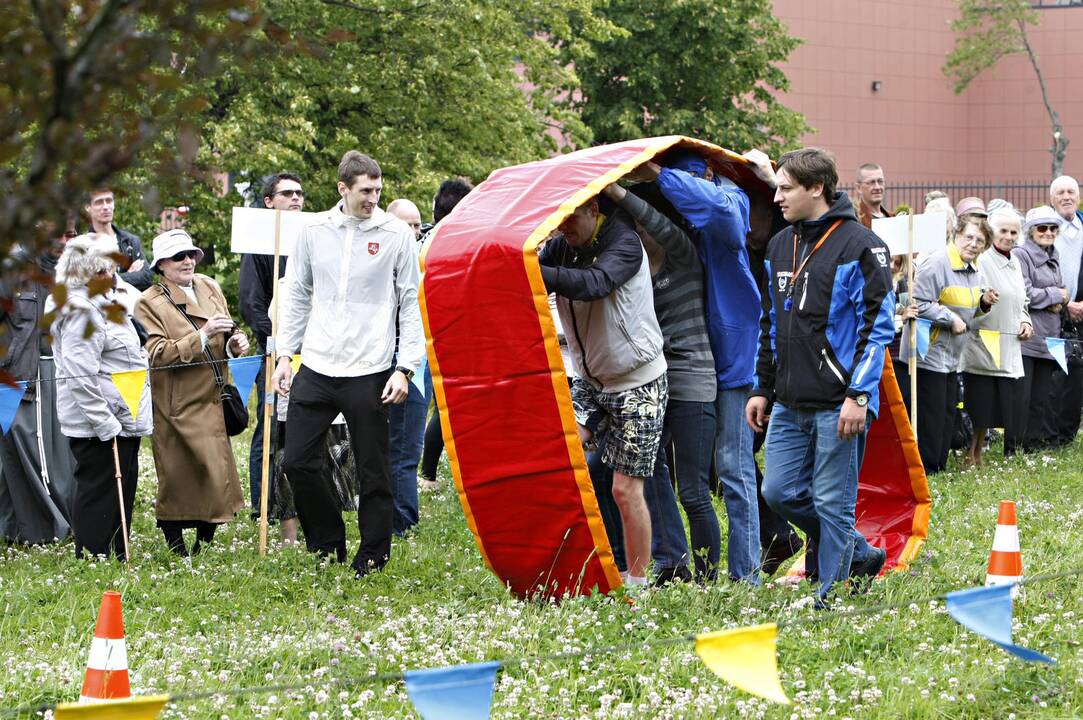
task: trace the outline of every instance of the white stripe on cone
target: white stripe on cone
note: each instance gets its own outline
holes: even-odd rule
[[[117,640],[93,637],[87,664],[88,669],[111,671],[129,670],[124,639]]]
[[[1020,551],[1018,527],[1015,525],[997,525],[994,537],[992,549],[994,551],[1018,553]]]

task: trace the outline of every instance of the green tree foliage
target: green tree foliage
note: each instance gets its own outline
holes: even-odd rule
[[[65,214],[79,206],[85,190],[113,182],[119,173],[138,164],[156,177],[177,180],[187,177],[198,146],[198,114],[206,103],[196,90],[202,81],[216,74],[223,63],[244,55],[261,20],[248,0],[10,0],[0,15],[0,102],[5,109],[0,118],[0,251],[7,257],[14,242],[32,248],[48,241],[52,225],[62,227]],[[154,191],[146,199],[154,207]],[[4,272],[19,272],[19,268],[6,267]]]
[[[944,73],[955,82],[955,93],[960,94],[983,72],[994,67],[1004,57],[1023,52],[1032,66],[1039,84],[1044,105],[1050,120],[1052,143],[1050,148],[1052,177],[1061,176],[1069,140],[1064,135],[1058,114],[1052,106],[1037,54],[1029,41],[1028,26],[1037,25],[1040,17],[1029,0],[959,0],[960,15],[952,24],[953,31],[957,34],[955,46],[943,67]]]
[[[676,0],[664,4],[648,0],[611,0],[598,10],[599,15],[626,31],[595,42],[576,42],[565,46],[565,59],[574,66],[582,87],[576,103],[596,142],[612,142],[647,136],[678,134],[696,136],[734,149],[760,148],[773,155],[790,146],[808,129],[803,116],[784,107],[772,94],[789,88],[788,80],[778,66],[799,43],[772,14],[770,0]]]

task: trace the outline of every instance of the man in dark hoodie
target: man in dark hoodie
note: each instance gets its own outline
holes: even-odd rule
[[[871,547],[855,528],[857,484],[867,428],[879,407],[878,385],[887,347],[894,334],[889,252],[880,240],[859,223],[847,195],[835,192],[838,177],[834,159],[822,149],[808,148],[784,154],[778,161],[776,200],[791,225],[770,240],[765,263],[767,285],[763,288],[760,346],[757,368],[758,384],[747,403],[746,418],[753,430],[764,427],[769,399],[775,400],[765,446],[764,497],[768,504],[817,543],[818,607],[824,607],[833,584],[851,578],[859,581],[877,576],[886,559],[884,550]]]

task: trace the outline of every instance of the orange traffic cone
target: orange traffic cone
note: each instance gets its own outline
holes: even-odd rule
[[[1016,517],[1015,502],[1003,499],[1000,504],[998,520],[987,571],[986,586],[1008,584],[1018,582],[1022,577],[1023,571]]]
[[[103,700],[131,698],[131,693],[123,624],[120,593],[113,591],[105,591],[102,598],[96,627],[89,654],[85,678],[79,702],[98,702]]]

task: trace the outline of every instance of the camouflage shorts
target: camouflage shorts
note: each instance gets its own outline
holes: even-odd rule
[[[606,438],[602,458],[603,463],[617,472],[634,477],[645,478],[653,475],[655,460],[660,446],[668,389],[667,377],[664,373],[658,379],[631,390],[608,393],[597,390],[579,377],[572,383],[571,393],[577,423],[593,430],[596,435],[605,432]]]

